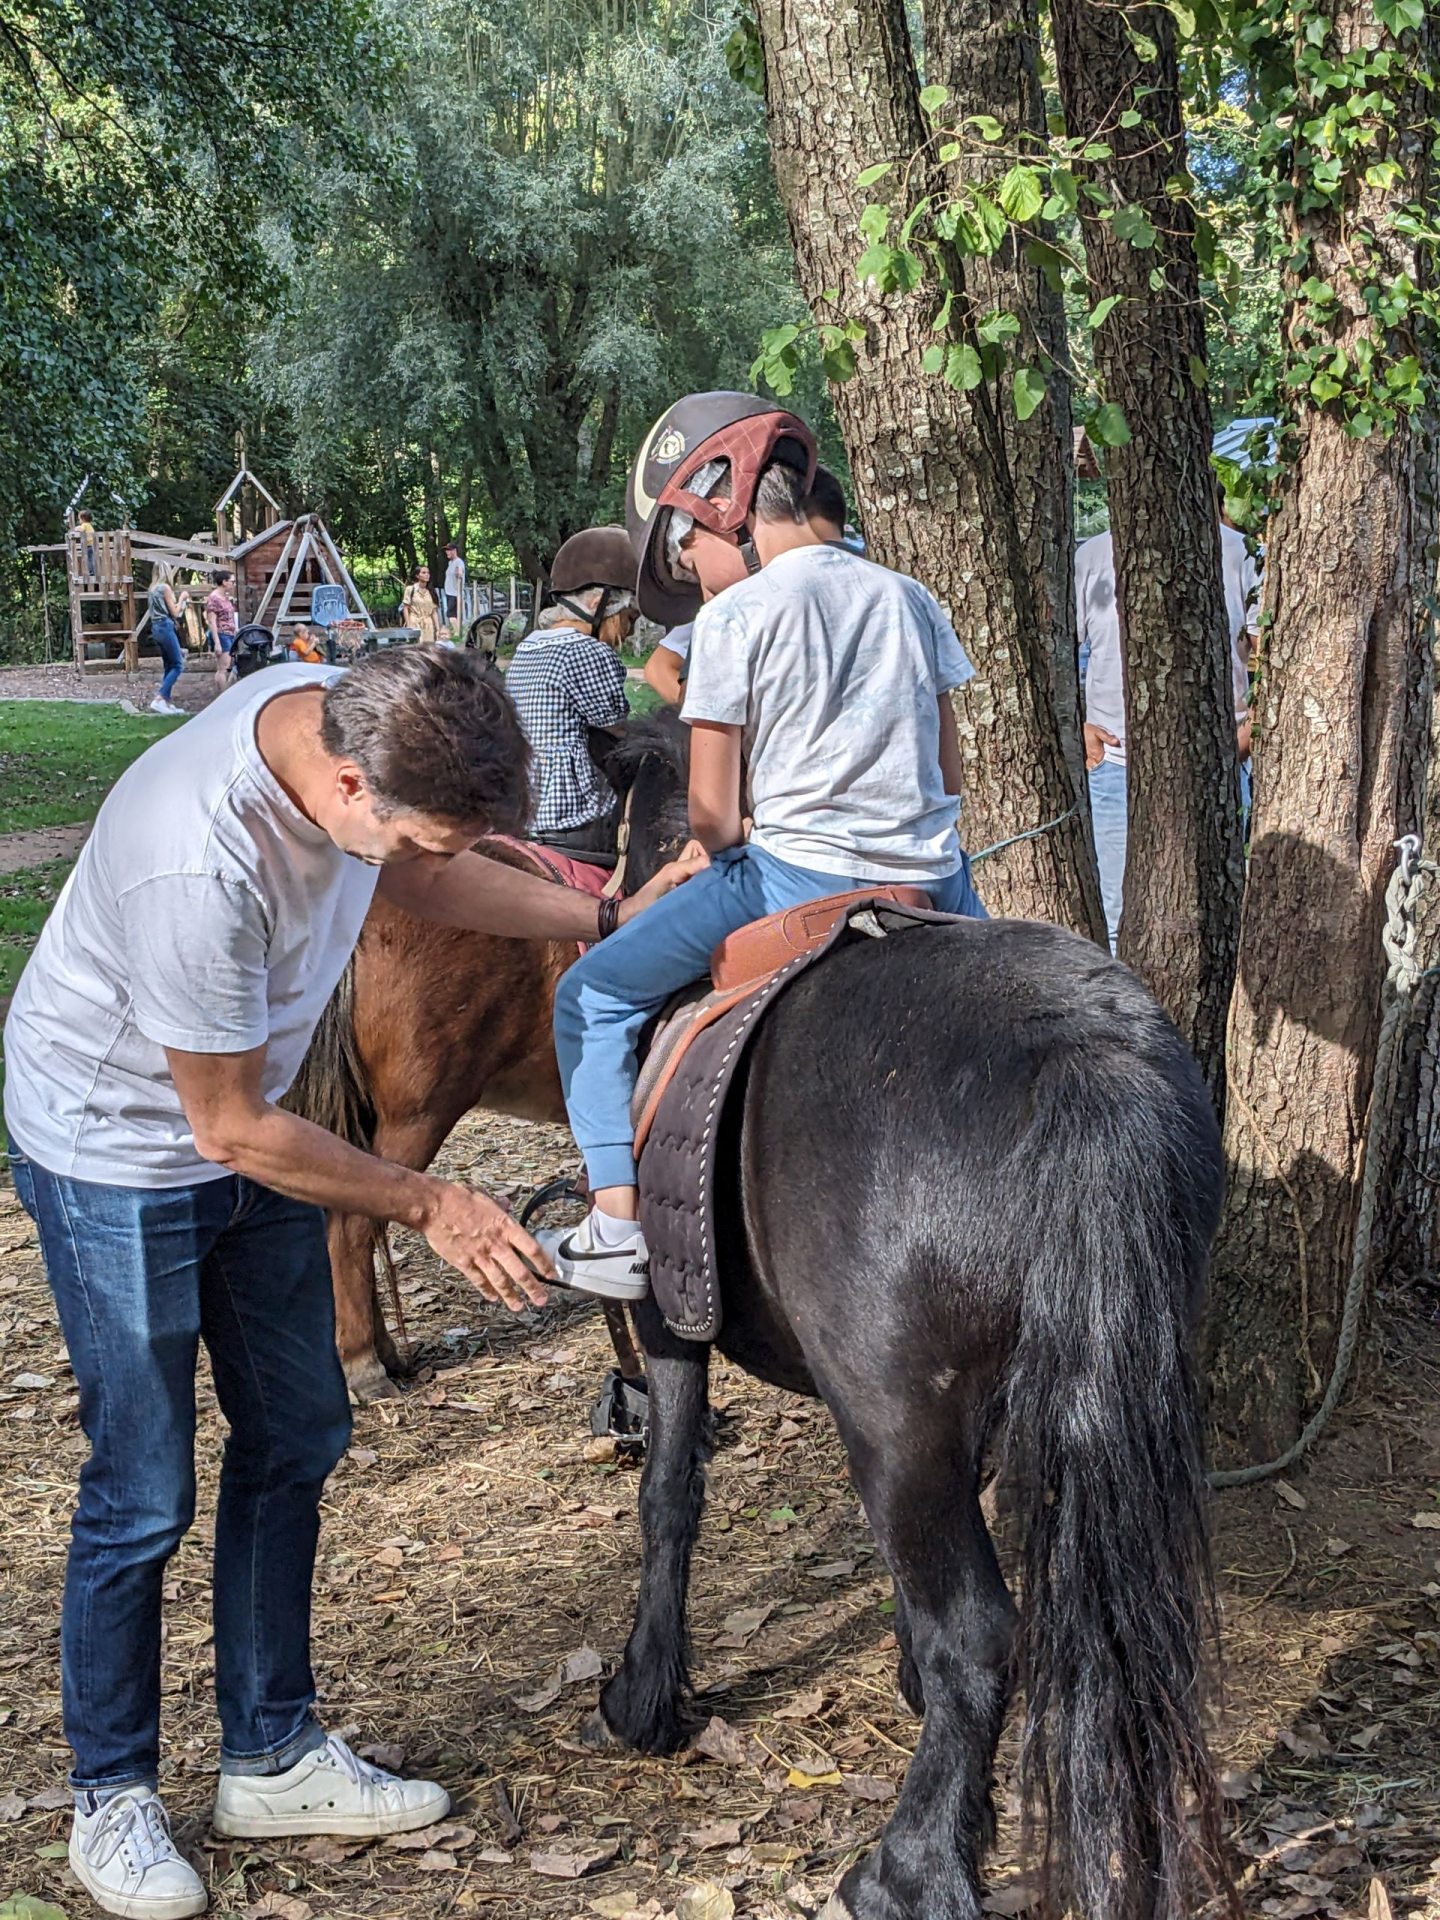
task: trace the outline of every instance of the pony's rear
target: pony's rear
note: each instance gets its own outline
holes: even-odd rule
[[[1201,1724],[1201,1673],[1211,1623],[1195,1338],[1221,1190],[1220,1138],[1210,1099],[1183,1041],[1131,974],[1087,942],[1035,923],[990,921],[858,943],[795,984],[756,1044],[747,1091],[742,1160],[754,1289],[727,1290],[728,1346],[761,1371],[769,1338],[781,1372],[793,1341],[836,1416],[873,1527],[895,1577],[903,1680],[926,1719],[897,1810],[875,1853],[845,1876],[834,1909],[860,1920],[958,1920],[979,1914],[979,1856],[989,1838],[992,1761],[1012,1674],[1025,1694],[1023,1765],[1026,1802],[1041,1819],[1050,1902],[1093,1920],[1179,1920],[1191,1910],[1196,1857],[1214,1850],[1217,1798]],[[978,1506],[982,1461],[1000,1458],[1019,1543],[1018,1624]]]

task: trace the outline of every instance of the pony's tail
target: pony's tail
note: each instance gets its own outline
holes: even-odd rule
[[[349,1144],[367,1150],[373,1146],[377,1119],[370,1079],[357,1044],[354,1020],[354,958],[353,953],[322,1015],[296,1079],[281,1103],[286,1109],[321,1126]],[[402,1348],[408,1350],[409,1342],[387,1230],[384,1222],[370,1222],[371,1258],[378,1258]]]
[[[1017,1648],[1018,1678],[1026,1698],[1021,1772],[1028,1818],[1043,1822],[1047,1908],[1093,1920],[1182,1920],[1195,1910],[1194,1875],[1221,1882],[1219,1796],[1202,1725],[1202,1669],[1214,1639],[1214,1603],[1205,1527],[1200,1396],[1194,1358],[1195,1325],[1218,1198],[1218,1147],[1208,1100],[1195,1075],[1197,1100],[1109,1077],[1095,1057],[1058,1067],[1035,1168],[1049,1198],[1035,1210],[1036,1236],[1024,1281],[1018,1342],[1007,1381],[1007,1484],[1023,1530],[1023,1599]]]

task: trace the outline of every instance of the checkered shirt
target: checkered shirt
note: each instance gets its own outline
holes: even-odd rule
[[[536,760],[539,793],[529,828],[538,835],[574,830],[601,819],[613,808],[615,796],[589,756],[586,728],[614,726],[627,717],[626,672],[616,650],[575,629],[552,628],[531,635],[518,646],[506,676],[507,684]]]

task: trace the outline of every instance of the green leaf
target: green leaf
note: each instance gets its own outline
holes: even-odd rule
[[[1116,207],[1113,217],[1113,226],[1116,236],[1138,249],[1148,249],[1154,246],[1157,238],[1156,230],[1145,209],[1133,203]]]
[[[940,164],[947,165],[961,158],[963,152],[963,148],[960,142],[951,141],[941,145],[938,157]]]
[[[1208,386],[1208,369],[1203,359],[1193,354],[1188,357],[1188,365],[1189,375],[1193,385],[1199,390],[1204,391]]]
[[[1181,37],[1186,40],[1194,38],[1197,25],[1196,16],[1193,10],[1181,0],[1168,0],[1168,10],[1174,18]]]
[[[872,242],[878,242],[884,239],[888,233],[891,217],[891,211],[888,207],[875,203],[870,203],[862,211],[859,222],[859,231],[862,237]]]
[[[981,139],[991,143],[1000,141],[1004,136],[1004,129],[1000,122],[992,116],[982,114],[968,117],[964,124],[974,127]]]
[[[1152,64],[1159,60],[1159,50],[1157,44],[1151,37],[1137,31],[1131,31],[1129,38],[1132,49],[1141,63]]]
[[[953,292],[947,291],[939,309],[932,323],[932,331],[943,332],[947,330],[950,323],[954,298]]]
[[[863,190],[872,186],[891,172],[893,163],[886,161],[869,166],[857,177],[857,186]]]
[[[1101,300],[1087,317],[1086,325],[1092,331],[1098,329],[1120,301],[1120,296],[1112,295]]]
[[[919,102],[922,111],[928,115],[933,115],[946,104],[950,96],[948,88],[940,85],[928,85],[920,91]]]
[[[1119,124],[1121,128],[1130,129],[1141,125],[1143,116],[1136,109],[1129,109],[1120,115]]]
[[[1015,372],[1013,384],[1013,397],[1017,416],[1022,422],[1029,419],[1044,399],[1046,390],[1045,376],[1036,368],[1021,368]]]
[[[977,329],[978,338],[985,343],[997,345],[1007,339],[1017,337],[1021,331],[1021,322],[1015,314],[1007,311],[997,311],[984,316]]]
[[[891,268],[891,289],[903,292],[911,292],[924,279],[924,264],[913,252],[902,249],[894,251]]]
[[[947,383],[961,392],[971,391],[980,385],[984,376],[979,354],[970,343],[956,343],[948,349],[944,371],[944,377]]]
[[[1053,194],[1062,201],[1067,209],[1072,213],[1077,209],[1079,193],[1079,184],[1073,172],[1069,168],[1057,167],[1052,171],[1051,184]]]
[[[941,345],[933,345],[926,349],[922,357],[922,366],[925,373],[933,375],[941,373],[945,363],[947,349]]]
[[[899,244],[904,247],[909,245],[916,226],[932,206],[933,196],[927,195],[920,200],[905,219],[899,237]]]
[[[1122,447],[1130,443],[1131,436],[1123,410],[1117,403],[1110,402],[1100,406],[1087,423],[1086,429],[1089,438],[1098,445],[1108,447]]]
[[[69,1920],[65,1911],[34,1896],[16,1892],[0,1904],[0,1920]],[[68,1855],[68,1845],[64,1850]],[[57,1854],[50,1857],[62,1857]]]
[[[1038,168],[1016,164],[1002,179],[999,189],[1000,206],[1009,218],[1018,223],[1029,221],[1039,214],[1046,198],[1042,183],[1043,177]]]
[[[850,341],[842,339],[822,353],[822,365],[828,379],[838,384],[843,384],[853,378],[857,369],[854,348]]]
[[[1418,30],[1424,21],[1425,13],[1424,0],[1375,0],[1374,9],[1377,20],[1388,31],[1397,37],[1408,28]]]
[[[973,250],[989,256],[999,249],[1009,231],[1005,213],[985,194],[977,190],[971,195],[971,205],[974,221],[978,229],[979,242]]]

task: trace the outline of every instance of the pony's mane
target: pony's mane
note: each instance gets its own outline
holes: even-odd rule
[[[683,780],[688,774],[688,730],[674,709],[666,707],[646,715],[630,717],[616,732],[614,749],[607,757],[615,772],[622,776],[634,776],[646,755],[658,754],[667,760]]]

